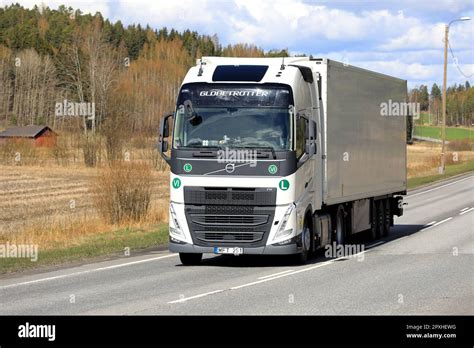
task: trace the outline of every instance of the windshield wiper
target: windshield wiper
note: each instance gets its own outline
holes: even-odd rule
[[[215,150],[219,150],[223,148],[219,146],[207,146],[201,145],[195,144],[197,145],[193,145],[179,146],[178,149],[204,149]]]
[[[270,146],[239,146],[236,148],[241,148],[259,150],[266,151],[270,151],[272,154],[273,159],[276,159],[276,153],[274,148]]]
[[[216,157],[217,155],[217,151],[218,151],[222,150],[222,146],[206,146],[198,144],[194,145],[181,146],[177,149],[193,150],[197,150],[198,151],[192,153],[193,158],[194,157]]]

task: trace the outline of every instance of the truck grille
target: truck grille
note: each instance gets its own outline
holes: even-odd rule
[[[220,225],[225,225],[248,226],[257,226],[262,225],[267,223],[268,219],[268,215],[233,215],[235,216],[227,215],[216,215],[196,214],[192,214],[191,217],[193,223],[205,226]]]
[[[268,206],[274,205],[276,200],[276,188],[224,188],[188,187],[184,187],[184,199],[187,204],[197,204],[216,205],[220,204],[237,205]]]
[[[276,200],[276,193],[274,189],[250,189],[240,188],[236,189],[226,188],[221,189],[192,187],[184,187],[185,199],[185,212],[193,243],[199,246],[221,246],[225,245],[247,247],[257,247],[265,245],[273,222]]]
[[[264,232],[216,232],[196,231],[195,234],[196,238],[201,241],[207,243],[212,242],[227,243],[231,242],[232,243],[238,242],[245,243],[254,243],[259,241],[263,238]]]

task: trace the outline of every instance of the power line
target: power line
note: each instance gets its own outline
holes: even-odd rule
[[[454,54],[449,42],[448,40],[448,46],[452,56],[454,64],[460,73],[460,74],[469,79],[470,77],[471,79],[474,75],[474,74],[468,75],[467,75],[463,72],[458,64],[457,59]]]

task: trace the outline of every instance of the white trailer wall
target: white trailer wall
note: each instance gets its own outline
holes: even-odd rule
[[[323,202],[329,205],[346,201],[405,191],[406,187],[406,116],[381,116],[381,103],[406,102],[406,81],[329,60],[323,60],[312,68],[321,73],[323,81],[322,86],[322,94],[324,110],[325,148],[326,157]]]

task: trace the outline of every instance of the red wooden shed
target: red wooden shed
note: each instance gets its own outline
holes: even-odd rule
[[[31,142],[31,145],[38,147],[50,147],[56,144],[57,133],[54,132],[50,127],[46,126],[42,126],[30,125],[31,126],[17,127],[11,127],[0,133],[0,144],[4,143],[8,141],[24,141]]]

